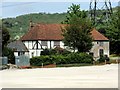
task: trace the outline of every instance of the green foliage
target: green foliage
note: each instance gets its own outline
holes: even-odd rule
[[[50,49],[44,49],[41,53],[41,55],[57,55],[58,54],[65,55],[70,53],[70,51],[65,50],[67,49],[63,49],[59,47],[58,48]]]
[[[2,48],[4,48],[7,44],[10,38],[10,36],[8,30],[4,27],[2,27]]]
[[[92,56],[85,53],[72,53],[68,55],[67,58],[69,61],[68,65],[69,64],[74,63],[92,63],[93,59],[93,57]]]
[[[64,40],[63,40],[65,44],[66,45],[73,48],[74,50],[77,49],[78,49],[78,52],[85,52],[89,51],[92,47],[92,40],[93,42],[91,35],[90,36],[91,24],[89,19],[87,19],[87,17],[86,12],[82,11],[80,11],[80,6],[78,5],[71,4],[73,5],[69,8],[67,20],[67,24],[70,24],[66,26],[65,29],[61,30],[63,31]]]
[[[105,62],[105,57],[104,56],[100,56],[99,60],[98,58],[99,63]]]
[[[30,64],[34,66],[41,66],[43,62],[44,65],[47,65],[53,63],[51,60],[52,59],[48,56],[42,56],[42,55],[38,57],[34,57],[30,59]]]
[[[62,64],[56,66],[58,67],[74,67],[87,66],[91,66],[93,64],[80,63],[82,64]]]
[[[120,44],[120,6],[119,6],[117,11],[115,12],[114,13],[111,18],[112,18],[112,22],[111,22],[107,31],[106,30],[106,35],[110,40],[110,47],[111,53],[120,54],[120,46],[119,48]]]
[[[2,52],[2,56],[7,56],[8,58],[8,63],[15,64],[15,58],[14,53],[10,48],[4,47]]]
[[[2,29],[2,54],[3,58],[4,56],[8,57],[8,63],[16,64],[15,63],[15,59],[14,52],[9,48],[7,48],[7,45],[10,38],[10,35],[7,29],[3,26]]]
[[[110,18],[109,16],[109,19],[107,23],[103,22],[104,23],[99,23],[96,27],[99,31],[100,32],[106,36],[106,38],[107,36],[110,41],[110,53],[113,54],[120,54],[120,46],[119,48],[120,44],[120,6],[119,6],[115,8],[113,8],[113,14],[112,14]]]
[[[50,55],[50,50],[48,49],[43,49],[45,50],[41,51],[41,55]]]
[[[67,55],[50,55],[42,56],[44,55],[37,57],[30,58],[32,59],[30,61],[31,65],[36,66],[41,66],[43,62],[44,65],[52,64],[56,63],[57,65],[64,64],[74,64],[79,63],[92,64],[93,60],[92,56],[89,55],[85,53],[71,53]]]
[[[99,63],[105,62],[105,60],[108,61],[110,61],[109,57],[105,55],[103,56],[104,55],[100,56],[99,60],[98,58]]]

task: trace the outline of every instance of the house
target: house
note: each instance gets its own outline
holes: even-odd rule
[[[12,49],[14,52],[14,54],[15,56],[26,55],[28,56],[30,54],[28,53],[29,51],[25,45],[24,44],[24,43],[19,40],[18,41],[14,41],[9,43],[7,46],[7,47]]]
[[[68,49],[67,48],[62,41],[64,37],[63,38],[61,28],[64,28],[65,25],[61,24],[35,24],[35,25],[30,27],[29,31],[22,37],[21,38],[22,41],[28,49],[29,51],[30,58],[34,56],[40,56],[41,51],[46,48],[47,48],[51,49],[56,47],[60,47],[64,49]],[[99,58],[101,54],[106,55],[109,57],[109,41],[105,36],[100,33],[94,28],[91,32],[91,34],[93,38],[94,42],[93,40],[93,46],[91,50],[90,51],[90,55],[91,53],[94,57],[95,58]]]
[[[14,51],[15,59],[15,64],[18,66],[29,66],[30,64],[29,51],[25,45],[24,43],[19,40],[18,41],[14,41],[9,43],[7,46],[7,47],[12,49]]]

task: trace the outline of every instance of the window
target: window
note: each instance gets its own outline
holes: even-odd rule
[[[24,55],[26,53],[24,52],[18,52],[18,56]]]
[[[43,46],[47,46],[47,41],[41,41],[41,45]]]
[[[102,46],[103,46],[103,42],[99,42],[99,45]]]
[[[104,50],[102,49],[99,50],[99,55],[102,56],[104,55]]]
[[[60,41],[54,41],[54,46],[60,47]]]

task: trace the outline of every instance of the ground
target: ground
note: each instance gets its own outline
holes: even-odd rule
[[[118,64],[110,64],[106,65],[98,66],[93,66],[75,67],[70,67],[64,68],[66,67],[56,68],[46,68],[28,69],[20,69],[4,70],[0,71],[1,78],[0,82],[1,88],[118,88]]]

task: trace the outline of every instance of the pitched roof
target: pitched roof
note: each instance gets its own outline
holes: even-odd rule
[[[28,50],[24,44],[24,43],[18,40],[19,41],[15,41],[8,44],[7,47],[8,47],[14,50],[14,51],[18,51],[16,52],[21,51],[28,52]]]
[[[21,36],[21,40],[62,40],[63,38],[61,28],[65,26],[64,24],[36,24],[34,27],[30,28],[30,29],[22,38]],[[91,32],[92,35],[94,40],[108,40],[104,35],[100,34],[97,30],[93,29]]]
[[[107,38],[99,32],[94,28],[91,32],[91,34],[94,40],[100,40],[98,41],[104,40],[108,40],[108,38]]]

